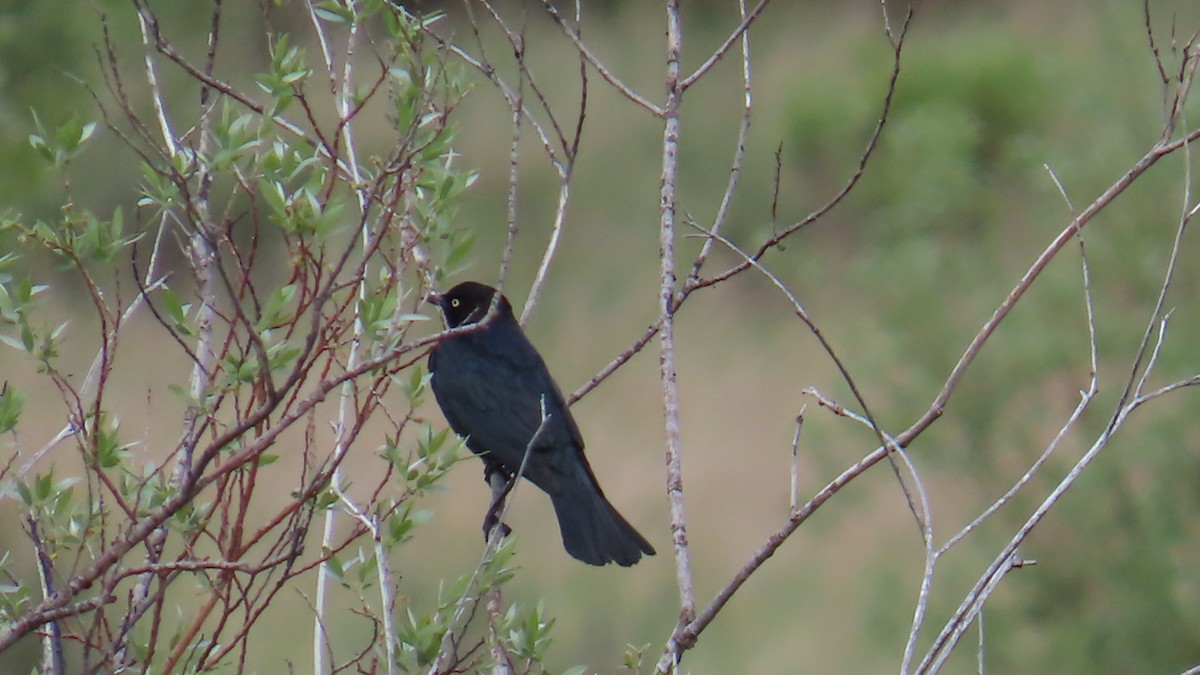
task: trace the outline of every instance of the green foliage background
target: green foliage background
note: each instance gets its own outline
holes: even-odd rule
[[[1070,214],[1046,167],[1052,169],[1079,210],[1152,145],[1162,121],[1161,90],[1136,3],[1083,2],[922,3],[908,45],[894,108],[868,175],[847,202],[764,261],[793,287],[848,363],[885,428],[902,429],[926,408],[968,341]],[[1175,673],[1200,661],[1200,428],[1194,391],[1155,404],[1122,435],[1022,551],[1039,564],[1011,575],[986,614],[988,672]],[[847,404],[850,398],[812,340],[762,279],[747,275],[692,300],[680,318],[686,483],[699,595],[705,601],[786,516],[791,423],[811,385]],[[893,480],[882,467],[837,496],[745,587],[686,659],[689,672],[889,672],[900,658],[920,575],[920,543]],[[727,235],[746,246],[821,204],[849,177],[878,115],[890,65],[877,2],[777,2],[753,35],[756,109],[745,172]],[[587,569],[562,554],[544,499],[529,489],[514,509],[520,570],[505,598],[529,606],[543,600],[556,622],[551,666],[586,663],[599,672],[614,672],[625,643],[659,645],[674,624],[676,598],[668,544],[655,357],[646,353],[576,407],[594,465],[611,499],[657,543],[660,556],[632,570]],[[660,126],[593,79],[585,135],[561,254],[530,330],[565,390],[574,390],[655,318]],[[1088,380],[1087,336],[1077,256],[1063,256],[1048,269],[971,370],[944,417],[910,449],[930,486],[942,540],[1001,493],[1047,445]],[[1087,237],[1096,304],[1103,394],[1049,470],[948,560],[933,604],[933,632],[996,549],[1104,426],[1157,292],[1183,199],[1182,157],[1165,160],[1090,226]],[[126,9],[120,2],[58,2],[8,2],[0,9],[0,209],[34,217],[56,210],[64,192],[28,146],[32,108],[50,125],[95,113],[81,80],[96,83],[97,11]],[[463,203],[462,216],[478,228],[474,278],[491,281],[503,242],[510,128],[504,102],[482,82],[459,112],[459,150],[482,177]],[[711,219],[725,182],[740,113],[737,63],[729,59],[684,108],[681,204],[701,224]],[[473,464],[457,468],[452,487],[426,503],[436,514],[397,562],[409,602],[426,602],[437,593],[437,580],[461,573],[475,563],[483,490]],[[598,10],[585,37],[621,77],[652,98],[661,80],[662,10],[652,3],[622,2]],[[520,171],[520,238],[509,291],[517,305],[531,282],[553,213],[555,181],[530,140]],[[136,162],[103,132],[74,165],[72,194],[101,212],[136,201]],[[1176,308],[1157,376],[1161,385],[1200,368],[1197,246],[1189,238],[1170,305]],[[810,407],[803,444],[802,494],[810,494],[874,444],[867,433]],[[553,25],[529,10],[529,56],[552,101],[570,107],[578,65]],[[732,4],[686,3],[688,64],[719,43],[733,20]],[[1151,3],[1159,36],[1200,23],[1194,2]],[[300,600],[279,615],[280,635],[308,630]],[[0,368],[15,383],[31,376],[31,367],[5,347]],[[282,639],[277,654],[260,655],[259,672],[272,672],[295,648]],[[183,4],[162,10],[177,27],[203,21]],[[771,222],[776,149],[781,158],[777,224]],[[127,385],[134,402],[159,385],[134,378]],[[24,550],[15,523],[1,528],[14,555]],[[67,307],[76,302],[65,279],[52,298]],[[974,668],[968,648],[949,671]],[[235,31],[260,31],[251,11]],[[247,52],[246,63],[262,69],[265,55]]]

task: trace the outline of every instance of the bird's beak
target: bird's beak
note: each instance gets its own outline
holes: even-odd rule
[[[436,306],[441,307],[442,305],[443,296],[436,292],[431,292],[426,296],[425,301]]]

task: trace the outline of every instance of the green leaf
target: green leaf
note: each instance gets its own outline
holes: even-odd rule
[[[474,232],[468,232],[452,241],[447,254],[445,265],[449,268],[453,269],[462,264],[473,247],[475,242],[475,236]]]
[[[342,581],[344,578],[344,574],[345,568],[337,554],[332,554],[325,563],[331,577],[338,581]]]
[[[179,397],[183,402],[189,406],[198,406],[198,401],[192,397],[189,390],[177,383],[169,383],[167,387],[169,391]]]
[[[20,479],[14,481],[16,489],[21,500],[27,507],[32,506],[34,500],[32,491],[26,482]]]
[[[39,475],[35,477],[34,486],[34,498],[39,503],[46,501],[51,496],[53,488],[53,471],[48,473]]]
[[[138,206],[156,206],[161,209],[168,209],[172,207],[178,194],[178,187],[167,175],[148,162],[143,162],[140,167],[143,179],[143,183],[141,191],[143,196],[137,202]]]
[[[315,221],[314,228],[317,235],[322,237],[327,236],[333,232],[341,222],[341,215],[344,210],[345,204],[343,200],[336,198],[332,198],[321,208],[317,208],[318,214]]]
[[[6,286],[0,283],[0,318],[9,321],[15,321],[18,313],[17,308]]]
[[[42,124],[35,111],[33,115],[36,132],[28,136],[31,146],[45,159],[61,169],[65,167],[82,149],[95,133],[96,122],[84,123],[75,115],[51,134]]]
[[[262,312],[257,324],[260,331],[287,323],[291,318],[291,312],[285,312],[294,301],[297,289],[296,284],[289,284],[280,288],[270,296],[262,308]]]
[[[354,12],[351,8],[333,0],[326,0],[315,5],[315,11],[318,17],[328,22],[338,24],[349,24],[354,22]]]
[[[283,184],[277,181],[273,182],[260,181],[259,186],[259,192],[265,201],[273,216],[277,219],[286,219],[288,214],[288,199],[284,190]]]
[[[290,365],[302,351],[300,347],[287,342],[281,342],[271,346],[267,349],[268,361],[268,366],[272,372],[278,371]]]
[[[6,383],[0,390],[0,433],[4,433],[13,429],[18,422],[26,399],[26,392],[10,387]]]
[[[36,338],[31,328],[26,324],[21,326],[21,343],[26,352],[33,353],[36,342]]]
[[[163,287],[162,292],[163,306],[175,329],[180,332],[193,337],[196,333],[195,329],[190,324],[188,320],[187,315],[190,310],[190,305],[183,304],[175,293],[168,287]]]
[[[30,351],[21,340],[13,336],[0,334],[0,342],[1,342],[15,349],[23,351]]]

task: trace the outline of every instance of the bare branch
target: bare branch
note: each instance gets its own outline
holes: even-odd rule
[[[738,185],[750,127],[752,107],[751,66],[749,33],[744,28],[741,32],[742,42],[743,111],[728,183],[712,225],[708,231],[714,236],[720,233],[721,229],[727,218],[732,201]],[[687,280],[687,284],[694,284],[699,278],[700,271],[711,251],[716,238],[708,238],[694,260]],[[739,9],[745,27],[749,26],[745,0],[739,0]],[[767,0],[762,0],[755,10],[760,11],[765,7]]]
[[[684,630],[694,620],[696,610],[694,584],[689,547],[682,478],[682,445],[679,414],[680,409],[676,376],[674,329],[675,293],[675,245],[677,208],[676,195],[680,130],[679,112],[683,94],[680,77],[682,34],[679,0],[668,0],[666,7],[667,31],[666,76],[667,102],[662,114],[665,120],[663,140],[660,201],[659,256],[659,370],[663,402],[666,454],[666,489],[670,510],[676,577],[680,600],[679,620],[657,665],[657,673],[671,672],[694,641]]]
[[[690,75],[684,78],[682,86],[685,90],[691,86],[708,72],[731,48],[741,38],[743,46],[743,61],[744,67],[749,64],[748,49],[748,34],[751,24],[759,17],[769,4],[769,0],[761,0],[748,14],[744,0],[739,0],[739,7],[741,22],[714,53]]]
[[[669,114],[670,102],[662,108],[639,94],[614,75],[611,71],[583,42],[578,32],[568,24],[556,7],[548,0],[542,0],[547,13],[559,26],[562,31],[572,42],[580,54],[597,72],[608,83],[617,91],[628,99],[656,116],[665,118]]]
[[[898,34],[894,38],[890,24],[887,30],[893,45],[893,57],[892,70],[887,87],[879,119],[859,158],[857,167],[841,189],[823,205],[802,219],[775,233],[764,241],[750,257],[754,260],[758,260],[769,250],[800,230],[818,221],[840,203],[851,193],[865,173],[869,160],[873,155],[882,136],[882,132],[890,114],[901,69],[901,54],[913,16],[913,9],[910,3],[904,22]],[[709,278],[698,281],[690,286],[701,287],[719,283],[744,271],[750,266],[746,260]]]

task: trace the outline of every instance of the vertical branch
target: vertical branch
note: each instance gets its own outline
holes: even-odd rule
[[[202,163],[197,168],[197,193],[189,210],[194,214],[193,231],[187,248],[189,261],[200,290],[200,304],[196,320],[197,333],[194,364],[189,382],[189,394],[193,400],[201,400],[208,383],[216,357],[212,347],[214,323],[216,319],[215,298],[217,279],[213,269],[216,253],[207,229],[208,222],[207,191],[212,177]],[[134,1],[145,53],[145,68],[149,91],[166,150],[171,158],[178,154],[178,144],[170,125],[151,53],[158,49],[161,42],[157,20],[141,0]],[[181,445],[182,455],[174,477],[177,482],[190,469],[192,456],[196,443],[196,433],[199,411],[193,403],[185,411]],[[208,142],[210,88],[204,84],[201,89],[201,116],[198,157],[205,157]],[[217,44],[221,4],[215,2],[209,38],[209,50],[204,75],[211,80]]]
[[[804,421],[807,404],[802,406],[795,420],[795,429],[791,448],[790,485],[790,500],[789,498],[790,512],[794,512],[798,509],[799,499],[799,444]]]
[[[189,388],[192,401],[202,400],[210,383],[217,355],[213,347],[214,325],[218,318],[216,307],[216,294],[220,285],[216,266],[218,262],[210,219],[208,196],[213,177],[206,162],[202,161],[198,168],[196,197],[193,205],[195,216],[194,229],[187,253],[201,293],[201,303],[197,316],[197,345],[195,351],[197,359],[192,371]],[[198,410],[194,404],[189,406],[185,419],[183,453],[175,480],[180,479],[186,471],[190,471],[192,456],[197,440]],[[200,131],[198,135],[199,157],[207,157],[209,149],[212,105],[209,100],[212,90],[205,85],[201,90],[200,104],[201,110]],[[221,6],[219,1],[214,4],[212,25],[209,35],[209,51],[204,73],[211,78],[215,61]]]
[[[38,521],[30,514],[26,514],[26,523],[34,548],[42,598],[48,598],[54,595],[52,554],[46,548],[46,543],[39,532]],[[47,625],[42,641],[42,672],[62,675],[66,674],[62,641],[63,637],[60,622],[51,620]]]
[[[337,81],[336,68],[329,42],[312,0],[307,5],[311,22],[318,37],[334,97],[342,146],[345,150],[347,167],[361,214],[360,244],[364,256],[369,255],[372,244],[367,212],[369,207],[367,189],[362,180],[354,142],[351,118],[353,112],[354,76],[353,63],[361,25],[356,4],[351,0],[346,7],[353,16],[348,29],[340,85]],[[357,390],[354,379],[348,379],[342,384],[338,400],[338,412],[335,426],[336,436],[330,486],[344,507],[352,514],[360,513],[360,509],[341,489],[341,462],[349,448],[350,419],[355,409],[353,403]],[[329,564],[318,566],[312,651],[314,674],[321,675],[326,672],[325,656],[329,654],[332,661],[332,649],[325,631],[328,589],[330,582]],[[391,582],[385,553],[381,558],[382,547],[377,544],[374,548],[380,585],[381,614],[388,664],[388,672],[394,672],[396,662],[395,655],[394,629],[391,622],[392,606]],[[364,329],[362,318],[356,314],[346,365],[347,370],[356,368],[360,361],[361,340]],[[333,542],[338,510],[325,509],[322,531],[322,547],[329,550]],[[376,545],[380,540],[375,522],[364,515],[359,519],[371,529]],[[361,301],[368,291],[364,274],[357,280],[357,296]]]
[[[208,150],[212,106],[209,99],[212,91],[208,86],[201,86],[199,99],[200,117],[198,140],[198,158],[195,197],[185,206],[193,218],[192,231],[186,251],[200,293],[200,306],[196,316],[196,335],[195,358],[189,380],[190,402],[184,412],[181,454],[170,479],[175,486],[182,485],[193,471],[193,454],[199,439],[199,423],[202,413],[196,401],[204,400],[216,361],[214,325],[217,319],[216,297],[219,281],[216,269],[217,254],[211,229],[208,199],[212,176],[205,160]],[[158,23],[146,5],[134,0],[145,53],[145,68],[150,94],[168,155],[173,158],[178,152],[178,144],[171,129],[151,54],[160,42]],[[129,659],[125,642],[136,621],[155,599],[150,592],[155,576],[148,573],[140,576],[133,593],[133,600],[121,626],[120,636],[113,645],[112,667],[119,668]],[[219,41],[222,6],[218,0],[213,4],[204,74],[212,78]],[[149,536],[146,542],[148,564],[158,563],[167,538],[167,530],[162,527]],[[168,656],[168,665],[178,659],[187,643],[183,640]]]
[[[507,226],[505,247],[501,259],[496,287],[500,292],[504,290],[519,229],[517,218],[517,189],[519,180],[521,124],[524,107],[524,92],[526,81],[526,70],[520,66],[515,98],[510,100],[512,116],[512,132],[510,142],[510,155],[507,198],[506,203]],[[524,58],[524,32],[515,36],[510,33],[510,41],[513,45],[514,57],[520,64]],[[531,302],[526,304],[525,311],[521,318],[522,324],[526,320],[528,312],[532,306]]]
[[[680,104],[683,91],[680,79],[680,66],[682,34],[679,0],[667,0],[667,99],[664,111],[665,119],[660,211],[660,284],[659,297],[660,319],[660,375],[663,397],[666,451],[666,489],[671,511],[671,527],[680,600],[679,626],[669,641],[658,670],[665,672],[676,664],[684,646],[678,642],[679,629],[688,625],[695,616],[694,584],[687,537],[682,478],[682,457],[674,337],[674,301],[676,277],[675,272],[674,245],[677,206],[676,193],[678,150],[680,135]]]
[[[503,643],[503,639],[498,626],[498,619],[503,616],[504,610],[503,599],[499,585],[492,584],[484,593],[484,600],[489,619],[488,624],[490,646],[489,651],[493,664],[490,671],[490,675],[513,675],[516,671],[511,656]]]

